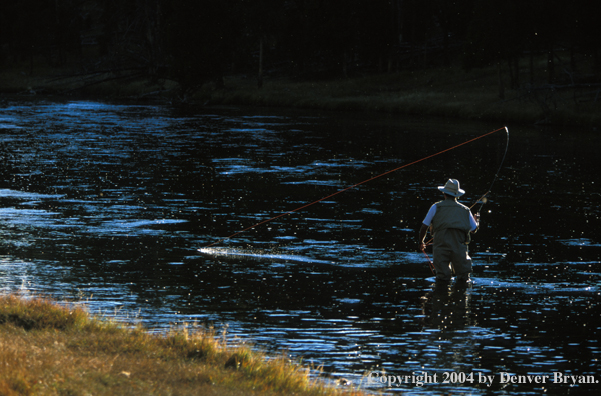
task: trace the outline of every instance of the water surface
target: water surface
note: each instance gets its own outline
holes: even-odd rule
[[[481,123],[401,118],[383,115],[242,108],[212,108],[190,111],[164,106],[73,101],[59,102],[4,99],[0,107],[0,287],[3,293],[44,294],[61,300],[84,301],[91,310],[140,321],[157,331],[185,321],[212,325],[264,349],[320,365],[331,378],[343,377],[364,387],[395,392],[482,394],[581,394],[598,390],[598,384],[500,384],[500,374],[593,376],[599,381],[601,242],[598,232],[601,190],[597,169],[600,138],[581,131],[510,127],[509,153],[482,210],[482,229],[473,237],[474,283],[466,288],[435,288],[425,257],[416,251],[417,229],[429,206],[440,198],[436,188],[452,176],[467,192],[462,201],[471,206],[490,187],[502,159],[506,141],[503,131],[385,176],[226,239],[231,235],[255,224],[303,206],[355,184],[504,126]],[[369,372],[388,375],[437,374],[437,384],[369,384]],[[460,373],[495,376],[491,387],[456,376]],[[455,374],[458,383],[441,383],[445,372]]]

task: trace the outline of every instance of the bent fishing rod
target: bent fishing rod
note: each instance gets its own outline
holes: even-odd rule
[[[478,203],[481,203],[480,207],[477,212],[479,214],[483,206],[487,201],[486,197],[491,191],[494,184],[498,178],[500,172],[502,168],[506,158],[509,146],[509,130],[505,125],[504,129],[506,130],[506,143],[504,153],[502,159],[493,179],[488,189],[470,208],[470,209]]]
[[[264,220],[224,238],[218,240],[205,246],[207,248],[215,245],[242,233],[255,228],[261,225],[301,210],[337,195],[384,176],[424,161],[473,142],[495,133],[504,129],[508,132],[507,127],[503,127],[482,135],[433,154],[427,156],[396,168],[385,172],[355,184],[312,202],[265,220]]]
[[[479,203],[481,204],[476,213],[479,222],[480,216],[480,212],[483,206],[487,201],[486,197],[491,191],[494,184],[498,178],[500,172],[503,167],[508,150],[509,146],[509,131],[506,126],[503,128],[501,128],[492,132],[493,133],[503,129],[505,129],[506,133],[506,142],[503,156],[499,166],[491,183],[487,190],[475,203],[470,206],[470,210]],[[433,275],[435,275],[435,269],[432,261],[428,255],[425,250],[425,246],[431,244],[433,237],[424,244],[424,248],[422,248],[422,251],[428,261],[429,267]]]

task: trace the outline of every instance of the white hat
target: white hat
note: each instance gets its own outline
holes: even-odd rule
[[[465,192],[464,190],[460,189],[459,185],[459,181],[455,179],[449,179],[444,186],[439,186],[438,189],[444,193],[451,196],[455,197],[459,197],[466,193]]]

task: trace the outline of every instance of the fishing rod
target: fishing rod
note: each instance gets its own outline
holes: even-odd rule
[[[289,215],[339,194],[357,187],[361,185],[397,171],[434,157],[462,146],[468,144],[504,129],[508,131],[506,126],[482,135],[433,154],[427,156],[396,168],[385,172],[365,180],[350,186],[324,197],[287,212],[278,215],[268,219],[264,220],[224,238],[218,240],[204,247],[210,247],[233,237],[237,235],[284,216]]]
[[[500,130],[505,129],[506,133],[506,142],[503,156],[499,166],[491,183],[486,192],[473,204],[469,208],[470,210],[479,203],[480,205],[476,214],[479,220],[480,216],[480,212],[483,206],[488,200],[486,196],[491,192],[493,186],[498,178],[499,175],[505,161],[509,146],[509,131],[507,127],[506,127],[493,131],[496,132]],[[435,269],[432,261],[426,252],[424,247],[422,251],[426,258],[433,275],[435,275]],[[433,240],[433,237],[424,244],[424,246],[430,245]]]
[[[487,201],[486,197],[491,191],[493,186],[497,179],[505,161],[509,146],[509,130],[505,125],[504,129],[506,130],[506,143],[504,153],[498,169],[486,193],[481,196],[470,208],[470,209],[477,204],[480,203],[480,206],[477,212],[479,214],[483,206]]]

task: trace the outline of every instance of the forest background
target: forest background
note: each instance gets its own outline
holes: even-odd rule
[[[319,108],[338,110],[374,110],[395,113],[447,116],[498,121],[598,127],[601,123],[601,24],[597,23],[594,2],[587,0],[455,0],[73,0],[20,0],[0,3],[0,92],[7,94],[91,95],[107,98],[162,99],[177,102],[209,104],[241,104]]]

